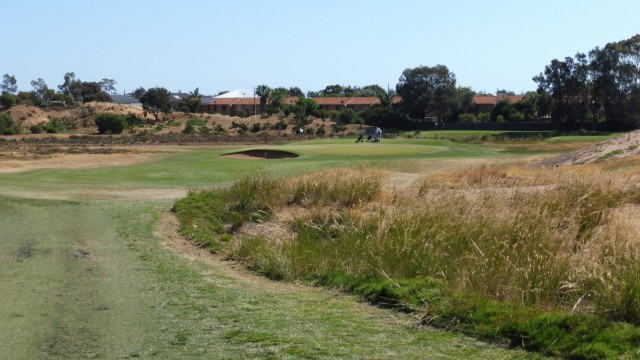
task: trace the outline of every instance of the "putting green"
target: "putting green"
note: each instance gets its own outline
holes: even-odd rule
[[[297,153],[303,157],[317,155],[331,155],[337,157],[346,157],[359,156],[363,157],[378,156],[404,156],[430,154],[447,151],[448,147],[442,146],[435,146],[412,144],[393,144],[371,143],[364,143],[362,144],[320,144],[298,145],[289,145],[277,148]]]

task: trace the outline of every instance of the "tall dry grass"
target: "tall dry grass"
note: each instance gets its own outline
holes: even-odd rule
[[[517,165],[479,167],[424,180],[412,196],[382,196],[383,175],[371,169],[339,169],[281,181],[265,187],[274,199],[268,208],[279,209],[292,204],[310,207],[303,216],[294,217],[290,225],[297,235],[296,240],[282,241],[256,238],[246,239],[236,244],[234,254],[274,277],[290,279],[322,277],[337,273],[358,277],[397,279],[430,278],[444,282],[450,290],[457,293],[509,302],[541,309],[561,309],[574,312],[593,312],[640,324],[640,251],[638,246],[638,189],[630,184],[627,176],[618,176],[601,165],[555,170],[530,169]]]

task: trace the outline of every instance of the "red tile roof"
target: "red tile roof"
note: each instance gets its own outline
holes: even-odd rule
[[[319,97],[317,98],[313,98],[314,101],[320,105],[344,105],[348,104],[348,103],[351,98],[347,97]]]
[[[494,105],[501,101],[508,100],[514,104],[518,102],[524,98],[524,96],[486,96],[475,96],[473,102],[477,105]]]
[[[312,98],[320,105],[340,105],[344,106],[351,105],[367,105],[371,106],[376,104],[380,104],[380,101],[378,97],[320,97],[316,98]]]

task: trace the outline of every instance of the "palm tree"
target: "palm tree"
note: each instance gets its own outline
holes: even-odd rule
[[[271,90],[268,86],[263,84],[264,85],[261,85],[257,86],[255,91],[256,95],[260,97],[260,103],[261,113],[265,113],[266,111],[267,101],[270,95],[271,91]]]

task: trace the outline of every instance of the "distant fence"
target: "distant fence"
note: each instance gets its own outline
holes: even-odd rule
[[[500,131],[572,131],[581,130],[581,124],[552,123],[550,122],[507,122],[503,123],[491,122],[444,122],[444,130],[477,130]],[[636,127],[629,123],[613,122],[591,123],[587,122],[582,125],[582,129],[589,131],[606,132],[620,132],[634,130]],[[419,130],[436,130],[436,123],[429,122],[419,123]]]
[[[516,122],[506,123],[488,122],[484,123],[470,122],[445,122],[444,127],[445,130],[479,130],[502,131],[545,131],[562,130],[562,124],[542,122]],[[435,129],[435,124],[431,124],[431,129]],[[429,125],[428,123],[424,125]]]

